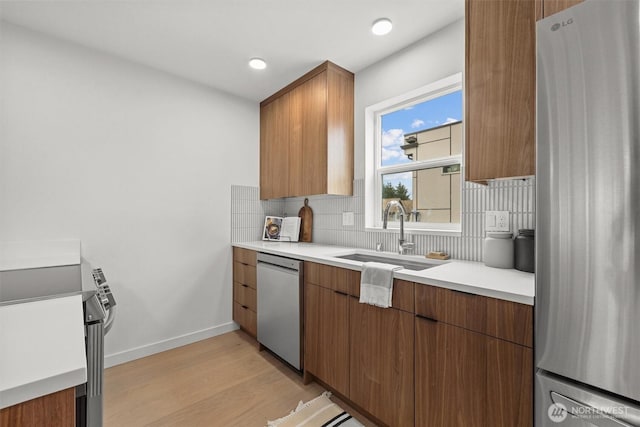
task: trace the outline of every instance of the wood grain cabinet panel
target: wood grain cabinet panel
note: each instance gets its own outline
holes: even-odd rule
[[[234,301],[238,303],[247,307],[251,310],[257,313],[257,294],[256,290],[252,288],[245,284],[234,282]]]
[[[240,325],[243,330],[255,338],[257,335],[257,313],[253,311],[246,306],[244,306],[234,301],[233,310],[233,320]]]
[[[256,267],[254,266],[244,264],[234,261],[233,268],[233,278],[234,282],[245,284],[255,289],[257,285],[257,276]]]
[[[233,250],[233,260],[246,265],[256,266],[257,260],[257,254],[255,251],[242,248],[234,247]]]
[[[363,408],[382,422],[390,426],[414,426],[414,320],[412,314],[392,308],[384,309],[365,304],[360,304],[356,298],[350,298],[350,391],[349,398],[357,405]]]
[[[416,317],[416,356],[415,385],[416,425],[421,427],[456,426],[464,427],[485,426],[485,409],[486,365],[485,336],[465,329],[426,319]]]
[[[522,304],[491,298],[485,298],[487,305],[487,316],[486,333],[491,336],[529,347],[533,347],[533,306]]]
[[[330,62],[326,61],[275,94],[261,102],[261,170],[260,175],[261,199],[322,194],[353,195],[353,169],[354,77],[352,73]]]
[[[466,145],[465,176],[468,181],[485,182],[492,179],[535,175],[535,22],[542,9],[540,0],[466,0],[466,13],[465,98],[466,108],[465,119]]]
[[[314,194],[324,194],[328,193],[327,180],[322,178],[327,176],[328,167],[327,160],[327,72],[315,76],[293,90],[292,94],[294,98],[298,98],[296,104],[296,114],[293,125],[298,130],[290,140],[290,148],[292,155],[290,156],[289,195],[293,197]]]
[[[260,113],[260,195],[261,199],[288,197],[289,173],[289,151],[290,129],[290,111],[289,94],[285,95],[262,107]]]
[[[527,427],[533,425],[532,398],[533,360],[532,349],[444,323],[416,317],[416,426],[443,426],[514,427],[518,426]]]
[[[487,310],[485,297],[468,293],[455,291],[427,285],[416,284],[415,296],[416,314],[428,318],[482,333],[486,332],[486,316]]]
[[[257,282],[256,261],[257,253],[254,251],[233,247],[233,320],[246,332],[253,337],[257,337]]]
[[[52,427],[75,427],[75,388],[73,387],[5,408],[0,411],[0,426],[39,427],[43,426]]]
[[[533,349],[497,339],[487,337],[486,371],[487,379],[487,386],[485,395],[487,396],[486,416],[490,426],[528,427],[533,425]]]
[[[415,311],[417,315],[499,338],[529,347],[533,347],[533,307],[528,305],[472,294],[466,293],[428,285],[415,284]]]
[[[582,2],[584,0],[543,0],[543,15],[545,18],[556,13],[566,9],[574,5]]]
[[[305,370],[336,390],[344,396],[349,397],[349,296],[313,284],[305,283],[305,315],[304,362]]]
[[[358,271],[335,267],[327,265],[310,262],[305,262],[304,269],[305,282],[310,283],[346,294],[350,293],[356,282],[359,287],[360,279],[360,272]]]

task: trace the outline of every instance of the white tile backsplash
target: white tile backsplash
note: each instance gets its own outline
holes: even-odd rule
[[[484,236],[484,210],[510,210],[510,227],[512,232],[525,228],[535,228],[535,178],[491,182],[486,186],[465,182],[462,191],[462,229],[461,236],[444,236],[407,233],[408,239],[416,243],[415,254],[424,254],[433,250],[444,250],[456,259],[481,261]],[[394,251],[397,246],[398,232],[366,231],[364,227],[364,180],[358,178],[354,183],[354,197],[336,196],[309,196],[309,205],[313,211],[313,241],[317,243],[345,246],[368,249],[375,249],[376,243],[381,242],[385,251]],[[233,185],[231,191],[231,236],[232,242],[260,240],[265,215],[296,216],[304,203],[304,197],[289,198],[264,201],[259,200],[259,191],[258,187],[238,186]],[[342,226],[342,212],[355,212],[355,222],[354,226]]]

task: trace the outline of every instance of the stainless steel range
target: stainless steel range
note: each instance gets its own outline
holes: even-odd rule
[[[115,317],[116,303],[102,271],[99,267],[93,270],[92,273],[97,290],[93,291],[83,292],[83,304],[85,319],[85,339],[87,362],[87,383],[76,387],[76,427],[101,427],[103,422],[103,383],[104,361],[104,337],[112,327]]]
[[[86,354],[87,358],[87,383],[76,386],[76,427],[101,427],[103,423],[103,382],[104,360],[104,336],[111,328],[115,319],[116,303],[101,269],[92,270],[96,290],[82,291],[81,268],[79,264],[54,267],[7,270],[0,272],[0,304],[16,304],[30,301],[79,294],[83,297]]]

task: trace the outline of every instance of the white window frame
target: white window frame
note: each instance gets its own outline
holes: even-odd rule
[[[464,168],[464,141],[462,145],[463,153],[456,155],[435,159],[425,160],[390,166],[381,166],[381,142],[382,136],[381,117],[385,114],[454,92],[462,90],[462,73],[457,73],[399,96],[381,102],[365,108],[365,228],[371,231],[380,231],[382,227],[381,207],[382,201],[382,175],[412,171],[429,168],[460,164],[462,175]],[[461,217],[459,223],[426,223],[405,221],[405,230],[414,233],[449,235],[461,235]],[[393,230],[399,228],[399,221],[389,221],[388,228]],[[462,191],[463,178],[461,181],[460,194]]]

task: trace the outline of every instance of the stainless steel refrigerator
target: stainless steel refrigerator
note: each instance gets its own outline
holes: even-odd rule
[[[536,261],[535,426],[640,426],[640,48],[640,0],[588,0],[537,23],[537,199]]]

